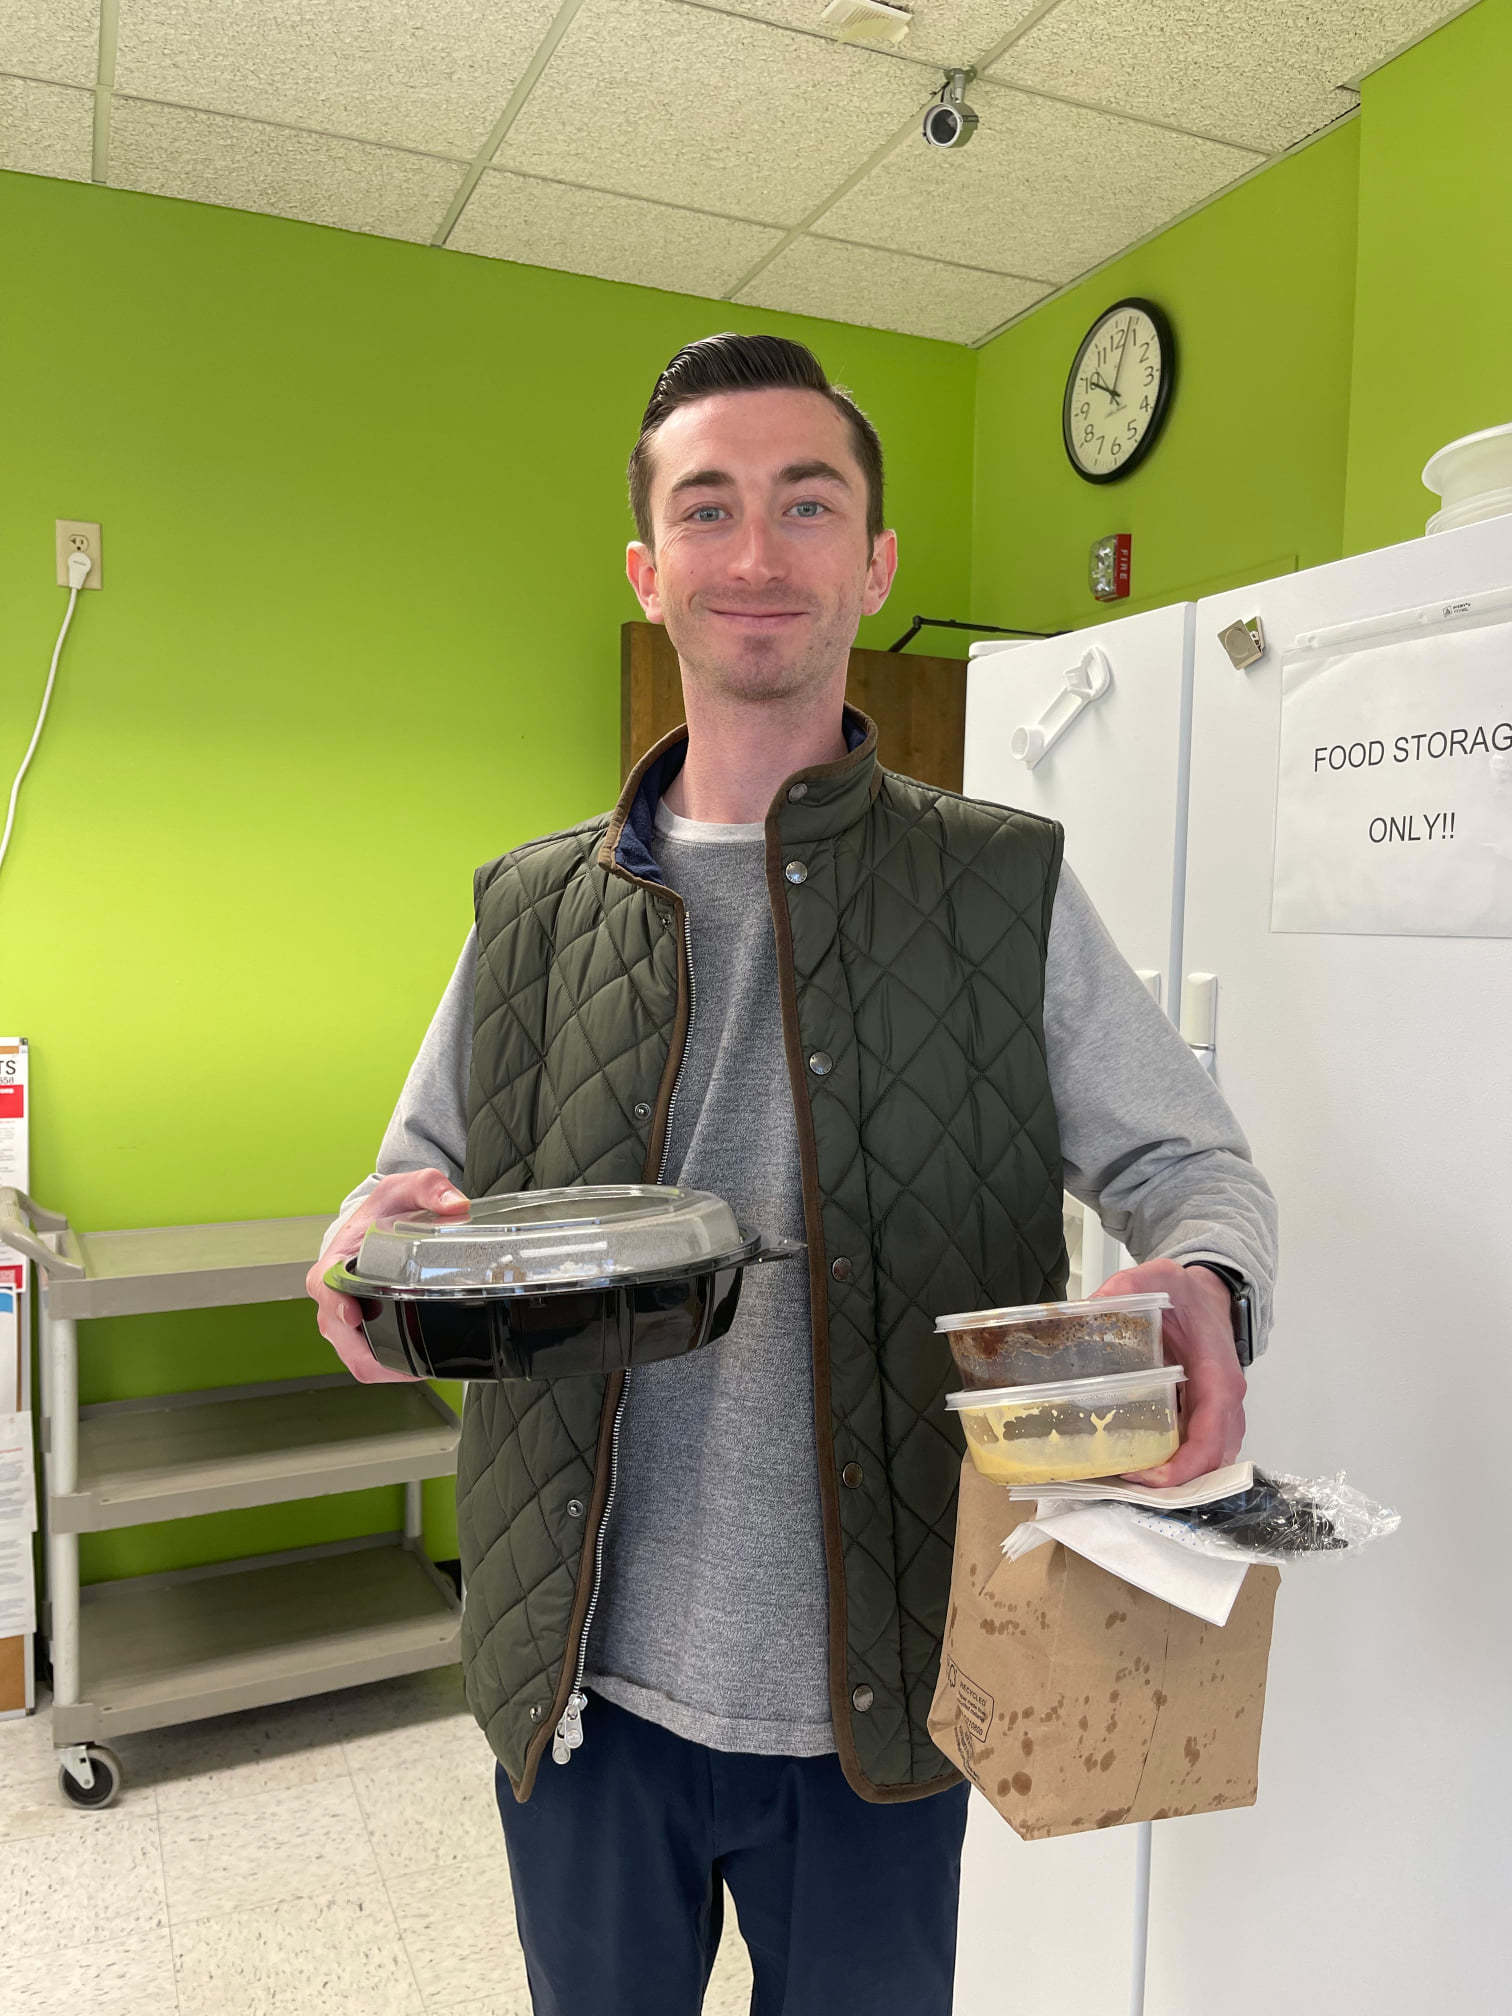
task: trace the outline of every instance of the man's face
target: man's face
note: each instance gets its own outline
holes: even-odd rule
[[[779,698],[821,688],[842,673],[861,617],[883,606],[897,564],[894,533],[868,540],[865,480],[845,420],[820,393],[771,388],[714,395],[677,409],[653,436],[650,502],[656,549],[634,541],[627,551],[627,572],[649,620],[664,622],[686,677],[713,693],[748,699]]]

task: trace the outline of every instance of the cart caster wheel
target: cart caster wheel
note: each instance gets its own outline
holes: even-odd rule
[[[93,1770],[93,1784],[87,1787],[74,1777],[66,1764],[59,1767],[59,1786],[66,1800],[78,1807],[93,1810],[101,1810],[115,1803],[121,1790],[122,1772],[118,1756],[108,1747],[91,1744],[84,1746],[84,1752]]]

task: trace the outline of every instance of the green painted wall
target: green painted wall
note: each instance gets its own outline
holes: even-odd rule
[[[972,619],[1031,629],[1066,629],[1335,557],[1340,551],[1349,388],[1359,124],[1354,119],[1032,313],[980,352],[973,546]],[[1145,295],[1164,307],[1175,328],[1179,371],[1165,432],[1145,463],[1114,485],[1091,485],[1073,471],[1061,441],[1061,403],[1066,377],[1082,336],[1103,309],[1126,295]],[[1087,586],[1087,552],[1095,538],[1114,531],[1133,533],[1131,598],[1116,605],[1098,604]]]
[[[619,624],[638,611],[623,577],[623,465],[655,373],[682,341],[725,327],[776,327],[808,340],[875,418],[885,443],[903,558],[891,610],[864,627],[862,642],[888,643],[913,609],[954,612],[967,602],[974,355],[958,347],[766,313],[188,203],[0,173],[7,302],[0,335],[6,462],[0,502],[0,773],[8,784],[30,734],[67,593],[53,584],[53,521],[61,515],[103,523],[105,589],[81,596],[0,885],[0,1029],[33,1041],[33,1192],[87,1229],[328,1211],[370,1166],[389,1110],[469,923],[471,868],[508,845],[606,806],[618,788]],[[308,1303],[80,1327],[85,1400],[332,1369]],[[378,1492],[85,1539],[85,1576],[138,1572],[397,1525],[399,1492]],[[431,1490],[427,1534],[442,1555],[455,1549],[445,1486]]]
[[[1345,541],[1348,552],[1368,549],[1419,535],[1439,500],[1420,483],[1421,468],[1432,451],[1461,435],[1512,420],[1508,362],[1512,325],[1512,0],[1485,0],[1366,81],[1363,94],[1359,242]]]

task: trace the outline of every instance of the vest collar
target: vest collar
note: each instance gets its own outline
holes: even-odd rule
[[[842,723],[847,745],[846,755],[829,763],[799,769],[783,780],[765,817],[769,836],[774,829],[793,841],[830,838],[859,821],[881,784],[877,761],[877,727],[868,717],[848,704],[843,707]],[[635,765],[614,808],[597,858],[601,868],[618,868],[647,882],[664,883],[652,846],[657,804],[686,759],[689,734],[684,723],[657,742]]]

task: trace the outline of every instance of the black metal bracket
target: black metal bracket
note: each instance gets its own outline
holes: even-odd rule
[[[941,627],[987,634],[1030,639],[1039,639],[1065,633],[1061,632],[1043,632],[964,622],[953,619],[937,619],[915,614],[908,630],[893,644],[887,648],[891,652],[902,652],[923,627]]]

